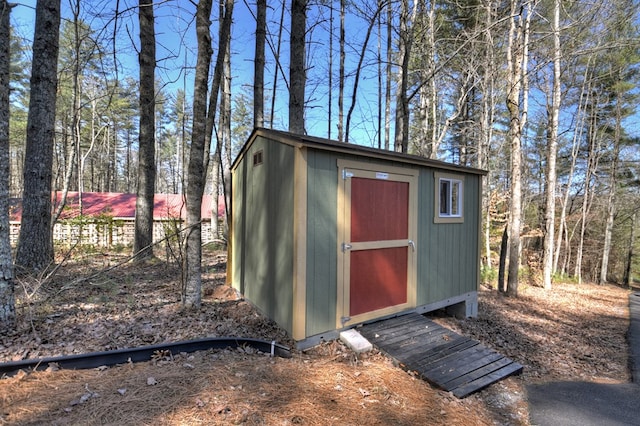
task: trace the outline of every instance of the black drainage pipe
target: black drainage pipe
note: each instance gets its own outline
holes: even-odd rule
[[[56,363],[58,367],[66,369],[87,369],[126,363],[131,362],[149,361],[155,353],[169,351],[172,355],[212,349],[219,349],[243,347],[250,347],[264,353],[286,358],[291,357],[290,349],[281,345],[263,340],[237,337],[227,337],[223,338],[209,338],[154,345],[75,355],[22,360],[13,362],[0,363],[0,376],[12,376],[20,370],[37,371],[47,369],[50,363]]]

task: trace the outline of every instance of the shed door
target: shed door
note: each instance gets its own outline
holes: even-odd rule
[[[339,254],[342,258],[338,291],[343,293],[339,327],[396,312],[415,306],[415,253],[416,249],[415,234],[415,191],[418,179],[413,175],[401,174],[394,168],[392,173],[385,168],[375,170],[352,167],[347,164],[341,171],[341,181],[344,211],[342,215]]]

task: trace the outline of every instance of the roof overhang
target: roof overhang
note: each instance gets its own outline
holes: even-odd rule
[[[255,128],[247,140],[230,168],[234,170],[245,155],[257,137],[263,137],[269,139],[275,140],[281,143],[300,148],[306,147],[319,150],[354,155],[359,155],[364,157],[397,162],[413,165],[478,175],[486,175],[487,171],[480,169],[457,165],[455,164],[414,155],[380,149],[316,137],[291,133],[277,130],[261,128]]]

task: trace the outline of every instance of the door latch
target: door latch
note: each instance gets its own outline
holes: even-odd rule
[[[416,250],[416,246],[414,241],[412,240],[408,240],[408,246],[410,246],[411,247],[413,252],[417,251]]]

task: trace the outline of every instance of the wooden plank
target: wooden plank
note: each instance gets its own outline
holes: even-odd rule
[[[451,380],[444,383],[447,388],[452,389],[463,386],[463,385],[479,378],[483,376],[487,375],[508,365],[513,363],[513,361],[506,357],[502,357],[502,358],[496,361],[489,364],[483,366],[467,373],[468,374],[461,375]]]
[[[390,346],[399,345],[404,341],[415,336],[420,336],[423,332],[421,324],[407,323],[391,330],[377,330],[363,329],[360,331],[362,335],[368,338],[371,342],[375,342],[377,345],[386,347]]]
[[[469,370],[465,370],[461,363],[457,363],[457,367],[452,366],[452,363],[449,363],[442,365],[438,368],[427,371],[425,373],[430,379],[442,386],[447,390],[452,389],[446,383],[469,372]],[[488,356],[484,355],[480,360],[484,359],[487,365],[497,361],[505,357],[497,353],[493,353]],[[482,364],[474,366],[473,369],[479,368]]]
[[[449,357],[469,348],[479,345],[479,342],[460,336],[458,336],[444,343],[432,346],[431,348],[425,351],[422,357],[415,361],[416,367],[421,369],[433,364],[445,358]]]
[[[479,361],[486,360],[485,364],[495,361],[493,359],[489,359],[494,355],[503,356],[494,352],[490,351],[485,347],[480,344],[476,344],[478,345],[465,347],[465,348],[458,351],[431,363],[425,369],[425,371],[433,371],[433,375],[437,375],[439,370],[445,369],[451,371],[464,368],[468,365]]]
[[[457,338],[455,339],[446,341],[446,343],[437,343],[433,342],[431,345],[435,350],[423,350],[422,353],[416,353],[407,358],[407,363],[411,363],[415,365],[417,369],[424,369],[441,359],[456,353],[460,352],[477,345],[479,343],[471,339],[461,338]]]
[[[463,398],[484,388],[498,381],[511,375],[521,373],[523,366],[515,362],[502,368],[471,382],[457,388],[453,392],[454,395],[459,398]]]
[[[386,330],[397,329],[404,324],[415,323],[421,324],[428,320],[421,315],[413,313],[409,314],[395,317],[373,323],[362,325],[364,326],[360,327],[368,333],[376,332],[380,334]]]
[[[387,352],[396,352],[400,351],[405,359],[409,358],[412,353],[411,346],[416,345],[420,346],[420,350],[419,352],[421,357],[425,357],[425,348],[432,347],[437,347],[445,342],[445,344],[451,341],[442,339],[442,334],[434,334],[430,335],[426,334],[427,335],[411,336],[405,336],[401,338],[395,339],[391,342],[386,341],[378,342],[381,349]],[[410,351],[410,354],[404,351]]]
[[[410,314],[377,323],[364,325],[360,332],[382,351],[395,359],[405,370],[417,372],[425,380],[462,398],[483,388],[507,376],[522,371],[522,366],[483,345],[477,341],[458,334],[433,322],[419,314]]]
[[[437,334],[434,333],[430,334],[424,334],[416,337],[415,342],[411,345],[406,345],[401,346],[403,350],[403,359],[408,363],[421,359],[424,357],[425,348],[431,345],[435,345],[443,341],[442,334]]]
[[[387,335],[383,334],[375,338],[376,334],[371,335],[371,339],[387,346],[391,346],[397,344],[411,337],[419,338],[425,346],[431,342],[435,342],[442,338],[442,334],[446,334],[447,330],[443,328],[435,329],[427,328],[421,325],[413,325],[407,330],[403,330],[402,328],[394,332]]]

